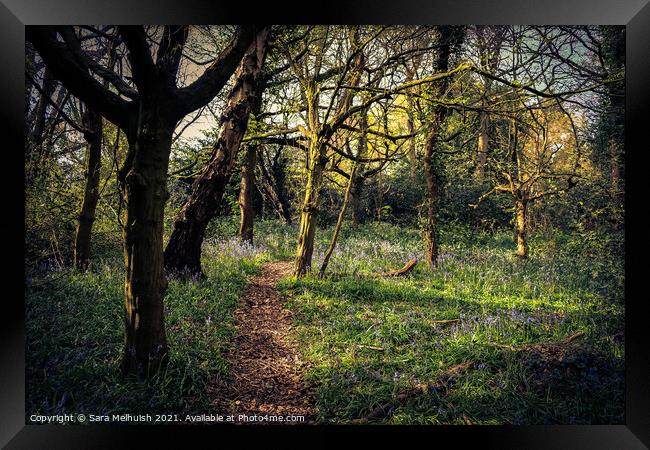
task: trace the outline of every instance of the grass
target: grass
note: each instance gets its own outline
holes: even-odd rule
[[[123,270],[115,259],[99,262],[95,271],[83,274],[65,270],[54,271],[31,279],[26,292],[27,334],[27,414],[47,414],[82,413],[104,415],[130,413],[155,414],[203,412],[211,410],[206,388],[211,376],[228,373],[224,354],[234,330],[232,312],[250,275],[257,273],[267,256],[260,254],[247,258],[224,255],[218,257],[213,253],[219,250],[207,245],[204,269],[208,277],[198,281],[171,280],[165,297],[166,327],[170,353],[170,365],[150,382],[122,379],[119,370],[123,339]]]
[[[309,365],[306,376],[316,387],[320,422],[347,423],[364,416],[379,405],[390,405],[380,423],[433,424],[449,423],[514,424],[565,423],[623,423],[624,318],[623,265],[616,236],[554,234],[532,238],[530,259],[522,264],[513,257],[511,233],[483,234],[455,225],[442,229],[440,265],[433,274],[418,265],[411,278],[394,280],[381,279],[375,274],[398,267],[413,256],[423,260],[420,232],[383,223],[343,230],[326,278],[284,279],[279,286],[294,314],[295,336]],[[227,237],[207,239],[202,260],[208,277],[198,281],[171,281],[165,299],[167,333],[171,351],[169,367],[150,382],[120,379],[119,366],[122,347],[122,272],[119,259],[100,260],[92,273],[80,274],[65,270],[44,271],[29,278],[26,293],[27,317],[27,415],[35,413],[205,413],[211,411],[206,389],[210,376],[228,374],[224,355],[234,331],[232,312],[243,287],[264,261],[293,256],[296,229],[273,221],[256,223],[256,246],[241,245],[236,237],[236,224],[225,221],[215,223],[211,235]],[[437,383],[451,366],[471,362],[469,369],[402,403],[395,398],[414,386]],[[527,350],[526,345],[558,342],[578,331],[586,333],[573,346],[556,353]],[[320,264],[332,230],[318,230],[313,267]],[[458,322],[442,324],[436,321],[453,319]]]
[[[380,279],[374,274],[399,267],[414,255],[423,260],[418,232],[376,223],[350,232],[339,249],[329,279],[284,280],[280,286],[297,318],[297,335],[305,357],[312,363],[307,376],[316,385],[321,422],[345,423],[364,416],[381,404],[390,408],[382,423],[480,424],[623,423],[623,394],[624,346],[622,336],[624,319],[622,262],[613,252],[599,254],[596,260],[589,248],[573,248],[585,243],[584,237],[560,237],[554,242],[548,236],[532,241],[530,261],[522,263],[514,259],[510,234],[462,236],[463,229],[443,229],[440,267],[432,274],[419,265],[411,278],[398,280]],[[404,403],[394,401],[397,396],[425,383],[434,384],[451,366],[471,361],[471,370],[449,381],[444,390],[418,395]],[[579,331],[585,333],[576,346],[550,358],[542,352],[526,351],[526,345],[556,343]],[[435,321],[457,319],[457,323],[441,324]],[[318,246],[316,264],[320,257],[324,242]]]

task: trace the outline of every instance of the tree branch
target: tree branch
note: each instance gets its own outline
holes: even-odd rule
[[[180,63],[182,55],[182,51],[188,36],[189,26],[166,26],[163,32],[163,37],[157,54],[156,67],[163,75],[166,79],[168,84],[172,87],[176,87],[176,76]]]
[[[179,115],[183,116],[209,103],[218,93],[223,87],[236,69],[247,49],[255,37],[256,33],[260,30],[260,26],[248,25],[239,27],[236,35],[213,63],[206,70],[198,79],[188,86],[177,90],[177,97],[179,104]]]
[[[110,83],[123,95],[132,99],[137,99],[138,95],[137,91],[127,84],[124,80],[111,70],[104,67],[87,54],[81,47],[79,40],[74,31],[71,27],[60,27],[58,31],[68,46],[79,60],[80,64],[87,66],[90,70],[98,75],[106,81]]]
[[[140,92],[144,92],[148,90],[151,77],[155,69],[148,43],[146,34],[142,26],[119,26],[119,31],[126,46],[129,52],[128,57],[131,67],[133,80]]]
[[[125,130],[129,128],[129,117],[130,103],[124,100],[100,84],[88,71],[88,67],[82,64],[78,56],[73,54],[73,50],[57,40],[54,28],[47,26],[26,26],[26,38],[32,43],[54,75],[71,93],[89,105],[108,120]]]

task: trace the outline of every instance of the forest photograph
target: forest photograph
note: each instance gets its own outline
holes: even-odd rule
[[[497,425],[625,424],[625,26],[600,25],[129,25],[27,26],[25,30],[25,423],[73,423],[379,425]]]

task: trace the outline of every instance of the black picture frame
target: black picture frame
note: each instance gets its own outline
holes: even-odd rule
[[[647,0],[608,1],[604,0],[503,0],[495,1],[465,0],[366,0],[336,3],[320,0],[292,6],[270,2],[262,6],[253,3],[195,0],[0,0],[0,43],[3,66],[0,75],[2,123],[7,126],[1,144],[5,163],[1,179],[6,205],[0,228],[3,241],[13,243],[14,247],[3,259],[11,262],[2,272],[4,279],[0,356],[0,444],[10,449],[35,448],[59,449],[118,448],[133,446],[136,439],[157,439],[176,448],[186,448],[188,438],[209,433],[214,447],[226,433],[245,441],[284,434],[281,448],[291,445],[295,438],[310,438],[313,445],[328,443],[330,447],[354,433],[382,442],[389,437],[408,446],[415,445],[415,441],[405,439],[414,433],[424,435],[426,445],[435,447],[472,443],[474,447],[507,448],[635,449],[650,447],[650,350],[646,343],[647,317],[642,310],[646,302],[642,272],[647,266],[642,234],[643,220],[634,220],[644,205],[643,153],[647,144],[646,118],[650,101],[650,6]],[[165,426],[121,426],[25,425],[25,385],[24,274],[22,262],[24,235],[24,198],[18,186],[23,184],[24,26],[40,24],[167,24],[171,23],[206,24],[248,23],[253,22],[277,23],[388,24],[595,24],[627,25],[626,99],[626,404],[625,425],[599,426],[545,426],[367,427],[363,426],[289,427],[255,427],[217,426],[169,427]],[[444,444],[443,440],[451,440],[456,444]]]

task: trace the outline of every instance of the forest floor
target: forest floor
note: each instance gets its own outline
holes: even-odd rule
[[[213,399],[213,404],[219,412],[224,414],[247,415],[304,416],[306,422],[314,421],[313,390],[303,380],[302,374],[305,363],[301,358],[297,342],[290,337],[292,328],[291,313],[284,308],[283,299],[276,289],[277,282],[291,273],[291,261],[275,261],[263,265],[261,274],[254,277],[244,290],[239,304],[234,313],[237,331],[227,357],[230,374],[225,377],[218,375],[208,389],[208,393]]]
[[[65,267],[51,267],[30,273],[26,285],[26,422],[32,414],[162,414],[179,423],[205,413],[283,416],[304,415],[306,422],[341,424],[364,422],[387,424],[602,424],[624,423],[624,267],[621,235],[597,233],[538,233],[531,236],[529,261],[523,263],[515,258],[510,230],[487,233],[452,225],[441,228],[441,249],[438,268],[432,273],[419,263],[407,277],[385,278],[376,275],[394,270],[415,257],[424,260],[421,234],[417,228],[378,223],[343,229],[325,278],[310,275],[298,280],[290,276],[296,228],[272,220],[256,223],[256,245],[240,242],[237,223],[219,223],[202,250],[205,279],[170,279],[165,298],[165,322],[169,345],[169,365],[150,380],[124,379],[119,371],[123,348],[123,260],[116,242],[113,253],[98,248],[92,270],[81,273]],[[321,229],[315,244],[313,266],[319,266],[331,238],[332,229]]]

